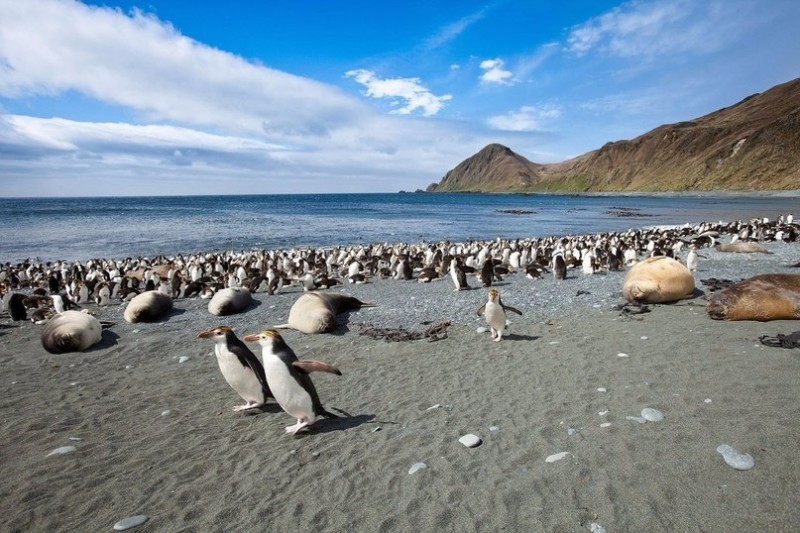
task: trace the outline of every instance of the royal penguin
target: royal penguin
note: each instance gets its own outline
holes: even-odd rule
[[[262,347],[262,358],[265,372],[276,400],[283,409],[297,420],[296,424],[285,428],[287,433],[293,434],[313,424],[321,417],[338,418],[338,416],[325,410],[320,401],[316,390],[309,376],[310,372],[321,371],[342,375],[338,369],[323,362],[311,360],[299,360],[293,350],[288,346],[279,332],[273,329],[268,329],[256,334],[251,334],[244,337],[245,341],[259,343]]]
[[[488,291],[488,301],[480,307],[477,312],[478,315],[483,314],[490,329],[492,338],[496,343],[501,340],[507,319],[507,312],[512,312],[522,316],[521,311],[511,306],[504,305],[501,300],[497,289],[493,288]]]
[[[241,411],[261,407],[266,404],[268,398],[273,397],[262,364],[254,353],[238,338],[229,326],[217,326],[208,330],[202,331],[198,334],[198,338],[211,338],[215,344],[214,350],[220,370],[227,383],[248,403],[233,407],[233,411]]]

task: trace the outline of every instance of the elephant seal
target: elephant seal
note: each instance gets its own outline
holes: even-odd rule
[[[800,319],[800,275],[770,273],[755,276],[733,284],[723,290],[713,293],[707,302],[706,310],[711,319],[722,320],[749,320],[760,321]]]
[[[771,252],[758,243],[746,241],[736,241],[728,244],[717,244],[713,247],[720,252],[745,253],[761,253],[770,254]]]
[[[132,323],[139,322],[156,321],[171,310],[173,306],[172,300],[169,296],[154,290],[150,290],[136,295],[129,303],[124,312],[124,316],[125,320]]]
[[[245,310],[252,301],[252,297],[249,290],[240,288],[224,288],[215,293],[209,302],[208,306],[208,310],[211,314],[219,316],[239,313]]]
[[[42,332],[41,339],[42,346],[50,353],[57,354],[85,350],[99,342],[102,336],[102,325],[98,319],[86,313],[78,311],[66,311],[56,315],[47,322]]]
[[[628,272],[623,282],[623,296],[630,303],[665,303],[672,302],[689,297],[693,294],[695,286],[693,277],[688,268],[678,261],[666,256],[653,256],[636,263]]]
[[[309,334],[316,333],[323,333],[332,331],[336,325],[336,315],[363,307],[372,307],[374,304],[364,302],[354,297],[342,294],[336,294],[309,292],[300,296],[290,309],[288,323],[276,326],[276,328],[293,329]]]

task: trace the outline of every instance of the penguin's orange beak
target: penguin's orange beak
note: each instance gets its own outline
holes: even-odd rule
[[[206,330],[200,332],[197,337],[200,338],[206,338],[211,337],[214,333],[214,332],[210,330]]]
[[[257,334],[251,334],[243,336],[243,340],[246,341],[251,342],[255,342],[259,340],[259,335]]]

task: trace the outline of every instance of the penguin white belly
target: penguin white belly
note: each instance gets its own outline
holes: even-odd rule
[[[298,420],[313,422],[315,418],[311,397],[290,373],[285,363],[275,356],[265,356],[263,363],[268,383],[275,399],[286,412]]]
[[[262,387],[253,370],[241,364],[237,357],[223,346],[215,345],[215,354],[221,371],[228,384],[245,400],[249,402],[264,403],[265,400]]]
[[[499,333],[503,332],[506,322],[506,314],[501,306],[493,302],[487,302],[485,309],[485,317],[488,325]]]

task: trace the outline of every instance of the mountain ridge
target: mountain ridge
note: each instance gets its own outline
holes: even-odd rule
[[[739,102],[691,120],[661,125],[633,139],[608,142],[600,148],[562,162],[549,164],[536,163],[500,144],[490,144],[446,173],[439,183],[432,183],[427,190],[431,192],[643,192],[800,190],[800,77],[745,98]]]

